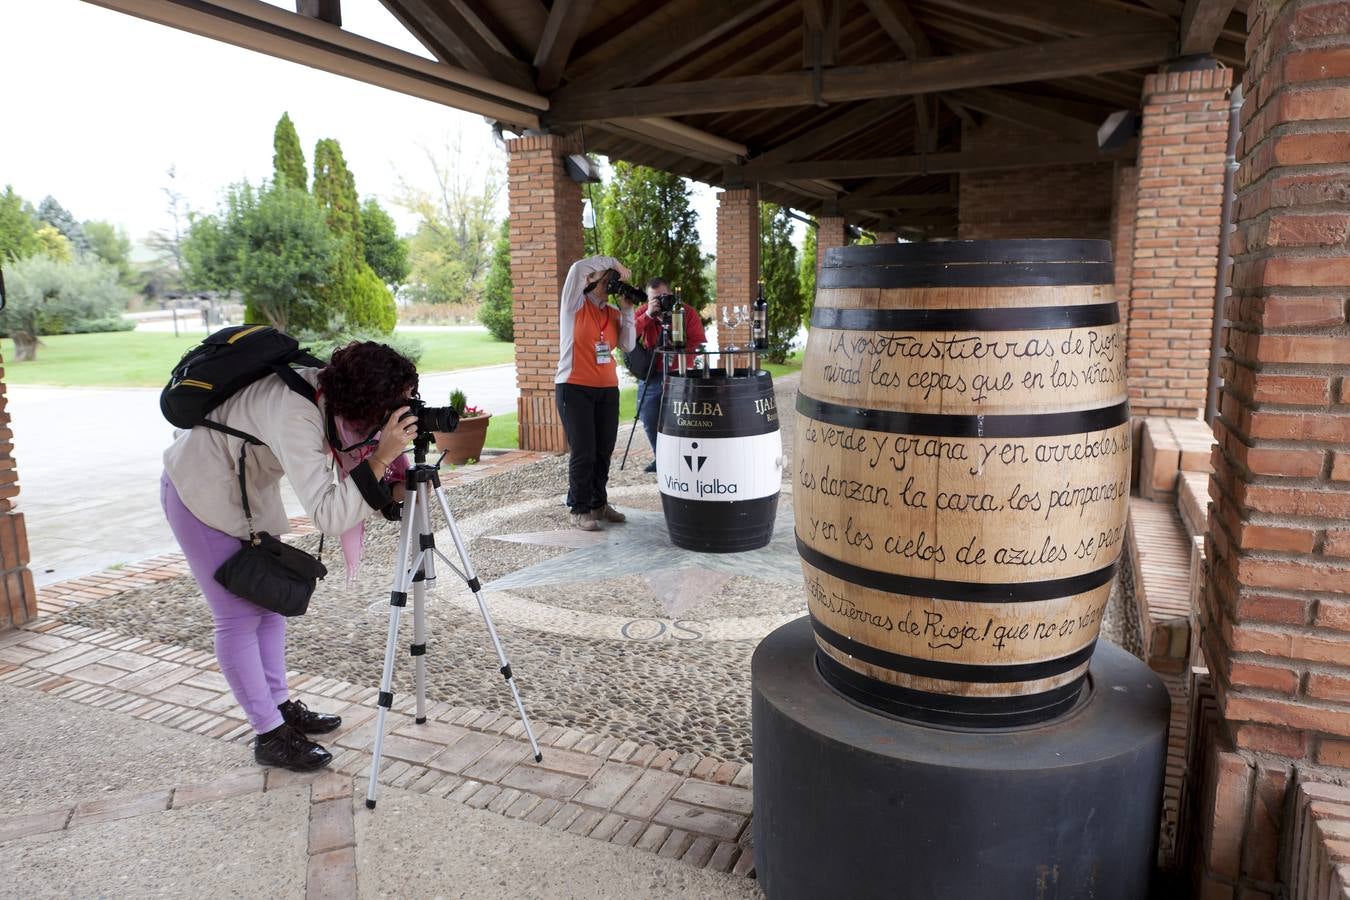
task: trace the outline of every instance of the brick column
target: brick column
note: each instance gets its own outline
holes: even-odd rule
[[[747,308],[756,297],[759,272],[760,217],[758,187],[725,190],[718,195],[716,281],[717,309],[713,310],[718,327],[718,342],[721,347],[748,344],[750,336],[749,319],[732,331],[721,324],[721,306],[739,304]]]
[[[826,251],[831,248],[844,246],[848,243],[845,217],[835,216],[820,216],[817,220],[817,238],[816,259],[817,279],[824,261]]]
[[[1142,131],[1138,151],[1138,180],[1131,282],[1128,369],[1132,413],[1137,416],[1154,415],[1195,418],[1203,411],[1206,397],[1217,268],[1222,191],[1228,124],[1227,94],[1231,86],[1231,69],[1157,73],[1146,77],[1143,93]]]
[[[1116,168],[1113,185],[1111,235],[1115,277],[1114,290],[1123,321],[1128,321],[1134,246],[1134,232],[1136,213],[1138,170],[1135,166],[1121,165]]]
[[[507,141],[511,259],[518,397],[518,442],[522,449],[558,451],[566,450],[565,437],[555,409],[553,380],[558,360],[558,320],[561,289],[570,265],[584,254],[580,186],[565,173],[563,157],[578,150],[573,139],[541,134]]]
[[[1291,874],[1279,866],[1290,837],[1285,794],[1297,776],[1342,783],[1350,778],[1350,337],[1345,328],[1350,285],[1350,193],[1346,189],[1350,147],[1350,1],[1295,0],[1285,3],[1256,2],[1251,6],[1237,181],[1237,227],[1219,416],[1216,423],[1206,592],[1200,613],[1201,639],[1218,710],[1204,747],[1204,781],[1197,790],[1199,897],[1285,896]]]
[[[898,233],[894,231],[877,231],[875,234],[875,241],[876,245],[889,244],[897,243]]]
[[[14,502],[19,490],[16,461],[13,457],[13,437],[3,378],[3,360],[0,360],[0,590],[4,590],[0,602],[0,631],[23,624],[37,615],[36,594],[31,573],[28,568],[29,550],[23,513],[14,511]]]

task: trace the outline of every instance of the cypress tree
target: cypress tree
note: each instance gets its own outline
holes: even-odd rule
[[[339,142],[333,139],[322,139],[315,145],[313,194],[327,214],[330,229],[349,249],[354,259],[364,259],[364,244],[360,220],[360,206],[353,175],[347,167]]]
[[[774,204],[760,202],[760,279],[764,282],[766,298],[769,304],[767,325],[769,349],[766,356],[770,362],[781,363],[786,360],[801,325],[804,308],[796,250],[792,242],[792,220],[787,209]]]
[[[274,173],[273,179],[275,183],[307,191],[308,181],[305,159],[296,130],[287,113],[283,113],[274,130],[274,155],[273,159]]]

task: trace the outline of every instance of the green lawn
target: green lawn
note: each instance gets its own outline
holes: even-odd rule
[[[43,338],[35,361],[15,363],[13,342],[5,338],[0,345],[5,361],[4,379],[10,384],[37,384],[63,386],[157,387],[164,385],[170,371],[185,351],[200,340],[205,332],[195,332],[178,337],[169,333],[149,332],[115,332],[109,333],[47,336]],[[508,362],[513,359],[514,345],[496,341],[486,332],[416,332],[409,334],[424,348],[418,369],[430,373]]]

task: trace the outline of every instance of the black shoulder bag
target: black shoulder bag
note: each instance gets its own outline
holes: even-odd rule
[[[263,608],[287,617],[304,615],[318,579],[324,578],[328,572],[320,560],[266,532],[255,532],[246,490],[245,455],[249,440],[245,440],[241,447],[238,465],[238,474],[244,514],[248,524],[250,536],[239,551],[223,563],[215,573],[215,579],[233,593]]]

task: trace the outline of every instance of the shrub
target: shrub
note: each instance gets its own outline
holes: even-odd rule
[[[385,334],[376,332],[347,330],[335,331],[309,331],[291,332],[302,346],[321,360],[327,361],[334,350],[351,342],[375,341],[390,346],[416,364],[422,355],[423,348],[419,341],[399,334]]]
[[[490,268],[485,283],[483,297],[478,315],[480,320],[499,341],[514,342],[513,303],[513,285],[510,267],[510,253],[509,222],[504,220],[493,248]]]
[[[15,342],[15,361],[35,359],[39,335],[84,330],[112,330],[110,320],[118,318],[119,310],[125,306],[126,290],[119,283],[116,269],[98,260],[83,258],[76,261],[64,262],[39,254],[11,263],[7,268],[8,303],[0,316],[0,325]]]

